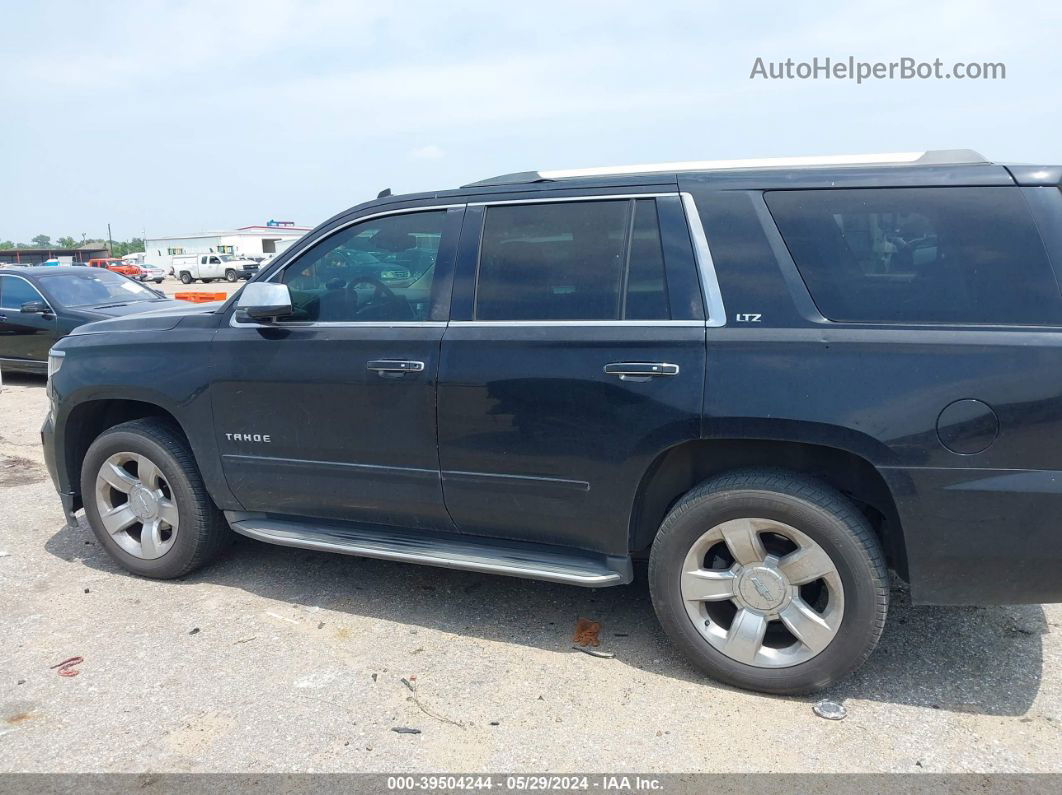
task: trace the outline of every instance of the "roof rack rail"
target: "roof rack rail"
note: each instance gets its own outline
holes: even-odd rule
[[[921,165],[980,164],[990,162],[977,152],[967,149],[918,151],[917,152],[852,155],[810,156],[705,161],[688,161],[608,167],[517,172],[501,175],[467,184],[464,188],[548,181],[580,177],[611,176],[692,171],[817,167],[871,165]]]

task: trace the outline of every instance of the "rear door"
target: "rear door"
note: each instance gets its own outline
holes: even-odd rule
[[[46,362],[48,351],[55,340],[57,319],[52,311],[46,314],[21,312],[22,305],[29,302],[47,302],[40,292],[24,277],[6,274],[0,276],[0,358]]]
[[[669,194],[497,203],[468,207],[463,234],[451,323],[443,341],[439,380],[440,459],[446,505],[457,527],[466,533],[526,540],[626,555],[631,505],[642,475],[662,449],[699,435],[705,360],[705,318],[690,237],[679,195]]]

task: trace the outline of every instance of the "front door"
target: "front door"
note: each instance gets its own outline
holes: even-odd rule
[[[444,339],[439,388],[440,457],[447,508],[460,531],[586,549],[605,554],[626,555],[631,508],[642,476],[662,450],[698,435],[705,369],[705,320],[689,236],[678,195],[549,202],[505,203],[467,211],[452,319]]]
[[[313,517],[434,530],[453,529],[443,506],[438,460],[435,404],[440,342],[445,328],[461,207],[392,213],[339,224],[333,232],[298,255],[270,279],[289,285],[295,315],[268,326],[230,319],[213,344],[215,426],[228,485],[246,510],[301,517]]]
[[[28,280],[16,275],[0,275],[0,359],[19,360],[40,363],[41,368],[45,366],[49,350],[56,340],[56,317],[54,313],[21,313],[22,304],[33,302],[48,303],[41,294]]]

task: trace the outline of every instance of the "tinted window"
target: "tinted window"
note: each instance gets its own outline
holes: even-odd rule
[[[281,279],[291,290],[295,320],[330,322],[418,321],[428,320],[434,273],[446,211],[426,211],[376,218],[348,227],[314,246],[296,260],[285,270]]]
[[[636,318],[664,318],[668,317],[661,246],[654,201],[635,201],[585,201],[496,206],[487,209],[481,247],[476,298],[476,318],[482,320],[612,320],[624,318],[629,311]],[[635,220],[636,230],[631,230],[631,214],[636,203],[639,208]],[[628,247],[630,229],[633,246]]]
[[[631,238],[627,283],[626,308],[625,319],[666,319],[670,318],[663,254],[655,200],[638,200],[636,206]]]
[[[907,189],[790,191],[766,193],[766,200],[810,293],[824,316],[838,321],[1033,324],[1053,324],[1062,321],[1059,290],[1037,231],[1017,190],[1006,188],[923,188]]]
[[[26,281],[16,276],[0,276],[0,308],[19,311],[23,303],[42,301],[44,300],[38,291]]]

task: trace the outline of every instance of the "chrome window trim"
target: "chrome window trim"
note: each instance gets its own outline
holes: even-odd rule
[[[27,283],[37,294],[41,299],[49,308],[49,312],[54,315],[57,314],[48,299],[43,294],[40,288],[27,278],[21,274],[7,273],[2,273],[0,276],[7,276],[19,279]],[[1,305],[0,307],[0,311],[5,311]],[[9,311],[14,308],[10,308],[6,311]]]
[[[680,196],[682,201],[693,245],[694,253],[704,294],[706,317],[705,326],[710,327],[722,327],[726,325],[727,318],[714,264],[707,238],[693,196],[687,192],[681,192]]]
[[[363,322],[345,321],[294,322],[264,324],[255,322],[237,322],[234,311],[230,317],[229,326],[233,328],[258,328],[287,329],[291,330],[325,328],[416,328],[445,327],[449,324],[445,321],[367,321]]]
[[[406,213],[504,205],[588,201],[627,200],[643,198],[679,197],[685,214],[704,297],[706,320],[653,320],[649,321],[631,320],[495,321],[327,322],[264,324],[236,321],[235,312],[230,315],[229,326],[235,328],[282,328],[435,327],[452,325],[456,327],[575,326],[695,326],[722,327],[726,325],[726,313],[708,241],[693,197],[689,192],[669,191],[661,192],[588,195],[455,203],[402,208],[382,211],[359,217],[332,229],[328,233],[310,241],[283,266],[264,280],[269,282],[292,266],[314,245],[351,226],[380,217]]]
[[[623,327],[704,327],[704,321],[698,320],[497,320],[485,321],[475,320],[473,321],[450,321],[448,325],[455,328],[496,327]]]
[[[521,204],[556,203],[579,201],[589,201],[628,200],[642,198],[654,198],[676,196],[680,194],[676,191],[660,192],[588,195],[568,196],[555,196],[548,198],[536,198],[501,200],[490,200],[475,202],[469,202],[467,206],[472,207]]]

